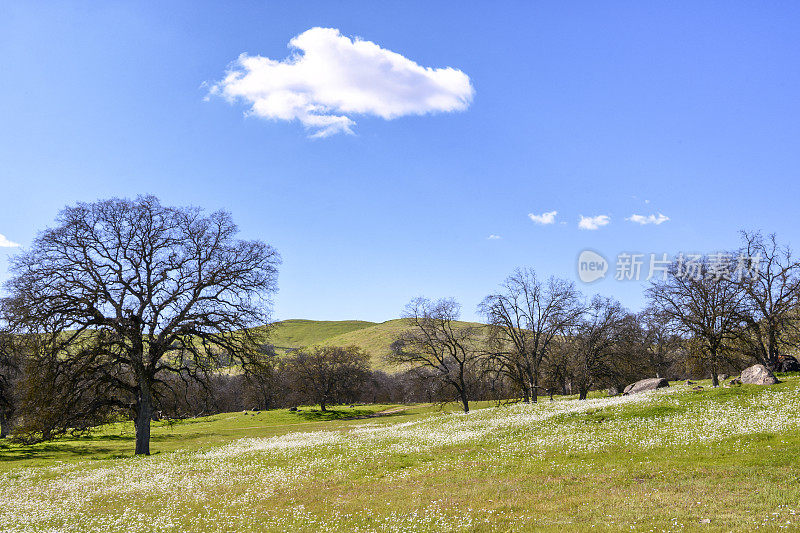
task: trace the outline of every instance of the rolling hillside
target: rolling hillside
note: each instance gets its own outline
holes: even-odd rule
[[[394,369],[385,362],[385,358],[390,352],[390,345],[399,333],[408,327],[403,319],[395,319],[380,323],[364,321],[321,321],[294,319],[276,323],[270,339],[280,353],[305,346],[358,346],[371,355],[372,368],[390,371]],[[468,322],[460,322],[465,326],[479,324]]]

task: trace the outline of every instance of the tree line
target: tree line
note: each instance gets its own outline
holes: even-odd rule
[[[542,279],[531,269],[518,269],[479,305],[485,324],[459,322],[460,306],[454,299],[413,299],[402,313],[408,327],[393,341],[388,359],[399,371],[389,374],[371,369],[370,355],[355,347],[309,347],[279,356],[269,343],[271,306],[281,259],[275,249],[262,241],[241,239],[229,213],[221,211],[208,214],[198,208],[165,206],[152,195],[134,199],[113,199],[69,206],[59,214],[56,225],[40,233],[29,248],[13,258],[0,307],[0,433],[30,442],[87,430],[110,420],[133,420],[137,454],[149,454],[150,421],[229,411],[315,404],[322,410],[344,403],[459,401],[466,412],[471,401],[480,399],[537,401],[542,394],[575,394],[585,399],[590,390],[605,388],[617,391],[640,377],[696,377],[736,371],[753,360],[780,371],[797,340],[798,266],[790,250],[771,236],[743,232],[739,254],[719,254],[723,261],[675,262],[663,278],[647,287],[647,309],[633,314],[611,297],[585,297],[571,281],[554,277]]]

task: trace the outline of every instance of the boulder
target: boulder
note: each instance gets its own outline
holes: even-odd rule
[[[616,387],[612,387],[614,386],[610,387],[606,390],[608,396],[617,396],[619,393],[619,389]]]
[[[727,379],[729,377],[728,374],[722,373],[723,374],[718,374],[718,381],[723,381]]]
[[[667,380],[663,378],[649,378],[641,380],[629,385],[625,388],[623,393],[624,395],[640,393],[641,392],[649,391],[670,386]]]
[[[769,385],[779,383],[776,377],[763,365],[757,364],[743,370],[739,379],[744,384]]]
[[[794,357],[789,355],[785,355],[780,358],[779,369],[782,372],[800,372],[800,362]]]

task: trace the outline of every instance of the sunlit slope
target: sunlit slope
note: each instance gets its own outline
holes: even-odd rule
[[[277,323],[270,341],[281,351],[307,346],[358,346],[370,355],[373,368],[389,371],[398,370],[385,361],[390,352],[392,343],[402,331],[411,327],[406,319],[396,319],[380,323],[361,321],[333,321],[289,320]],[[481,324],[469,322],[456,322],[460,327],[481,326]]]
[[[280,350],[284,351],[290,349],[320,344],[327,339],[343,334],[374,326],[375,322],[353,320],[339,321],[321,321],[297,319],[280,321],[274,325],[270,335],[270,343]]]

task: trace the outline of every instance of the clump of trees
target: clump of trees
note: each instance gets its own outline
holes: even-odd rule
[[[291,376],[290,387],[308,403],[318,404],[322,412],[330,405],[355,402],[359,396],[359,392],[367,381],[369,376],[369,356],[356,346],[347,347],[325,346],[296,352],[285,360],[285,370]]]
[[[776,372],[784,368],[788,353],[797,347],[800,318],[800,265],[789,248],[780,244],[775,236],[743,232],[741,249],[689,260],[679,257],[661,280],[655,280],[646,290],[648,305],[643,312],[634,315],[612,298],[595,296],[587,300],[571,281],[553,277],[542,281],[532,269],[518,269],[501,284],[501,290],[486,297],[478,308],[487,324],[458,328],[452,315],[437,329],[436,314],[427,311],[440,309],[422,298],[412,301],[413,312],[406,314],[410,330],[399,337],[391,360],[432,369],[427,378],[438,380],[442,389],[468,409],[468,401],[483,398],[476,391],[489,388],[535,403],[541,393],[577,394],[583,400],[590,390],[604,388],[619,392],[625,384],[646,377],[710,377],[717,387],[720,374],[738,371],[756,361]],[[469,362],[470,387],[454,370]],[[459,307],[454,300],[443,300],[451,310]]]

